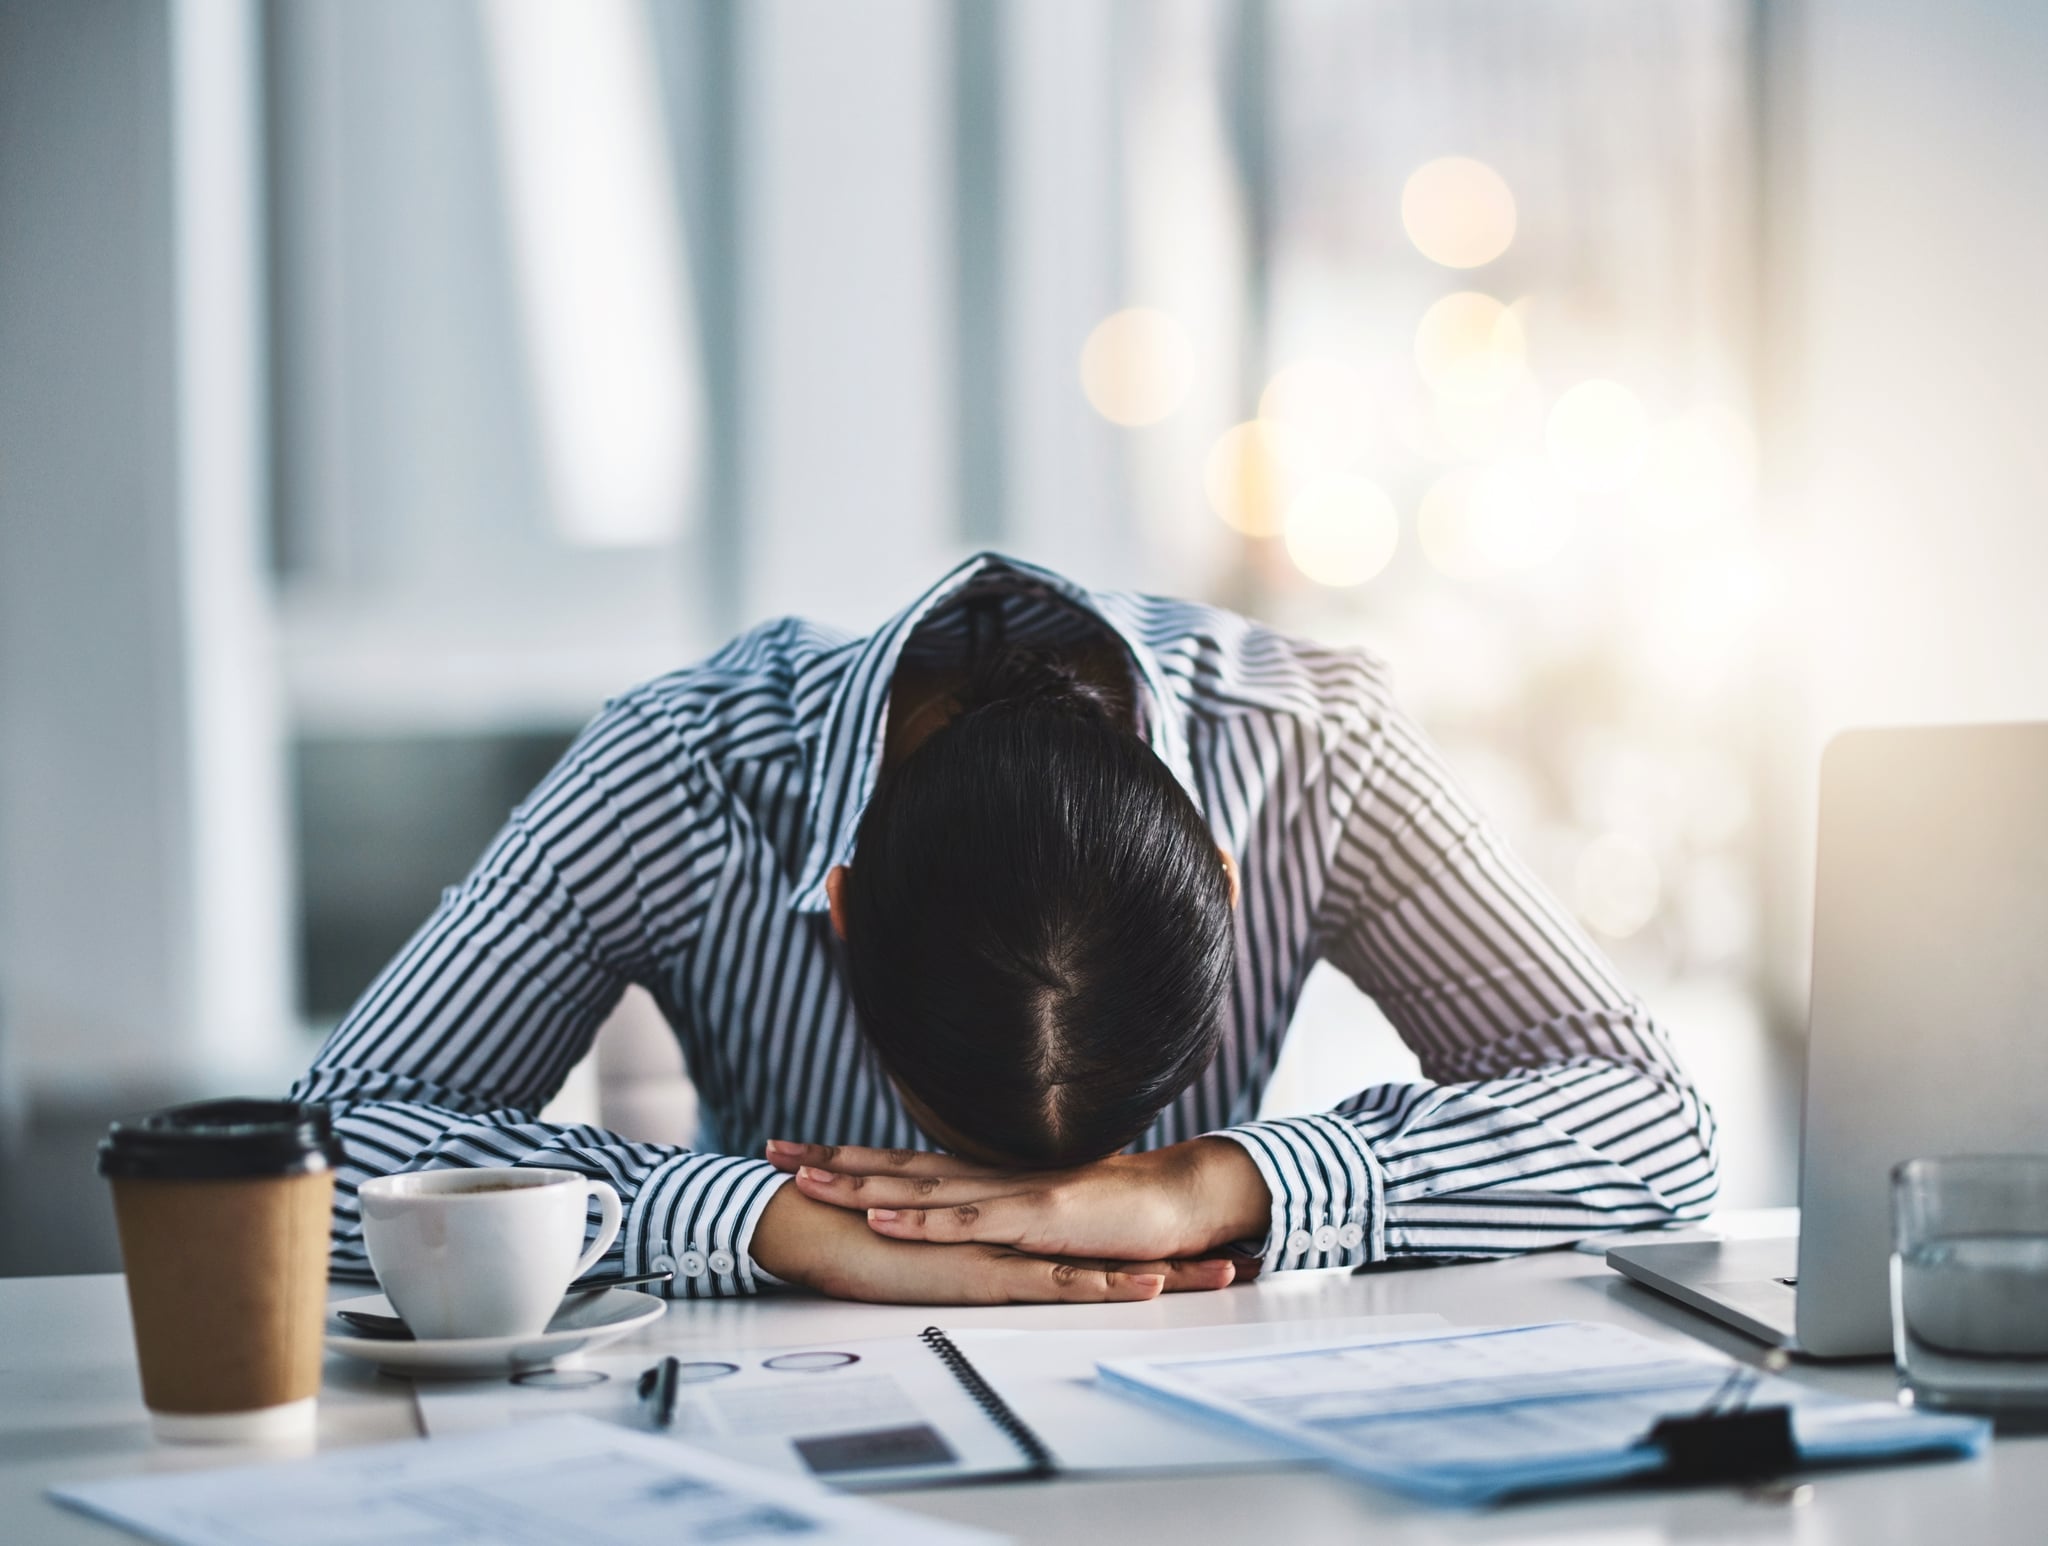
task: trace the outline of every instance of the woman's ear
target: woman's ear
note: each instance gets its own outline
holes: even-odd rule
[[[1239,871],[1234,857],[1226,850],[1219,847],[1218,852],[1228,879],[1230,905],[1234,909],[1238,906],[1240,895]]]
[[[846,915],[846,889],[851,870],[845,865],[836,865],[829,870],[826,879],[826,888],[831,921],[835,935],[843,942],[847,938]],[[1233,904],[1235,900],[1235,873],[1233,869],[1232,890]]]

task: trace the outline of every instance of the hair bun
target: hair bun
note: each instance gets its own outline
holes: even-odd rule
[[[976,665],[958,700],[962,716],[999,705],[1067,713],[1079,718],[1114,723],[1117,717],[1117,706],[1108,690],[1085,679],[1047,650],[1031,648],[993,650]]]

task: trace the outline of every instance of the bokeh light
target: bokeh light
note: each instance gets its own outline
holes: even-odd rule
[[[1204,460],[1203,487],[1212,509],[1233,528],[1254,538],[1280,535],[1289,505],[1306,482],[1305,469],[1313,459],[1298,432],[1288,424],[1253,420],[1236,425],[1220,436]]]
[[[1416,363],[1424,380],[1438,394],[1468,402],[1483,402],[1503,398],[1521,381],[1525,366],[1525,344],[1520,319],[1498,299],[1482,292],[1460,291],[1442,297],[1428,308],[1418,326],[1415,338]]]
[[[1404,448],[1418,460],[1438,464],[1454,464],[1465,459],[1446,439],[1437,422],[1434,406],[1438,399],[1432,394],[1418,394],[1420,401],[1399,405],[1390,416],[1390,425]]]
[[[1757,471],[1757,447],[1750,426],[1730,408],[1706,403],[1655,426],[1650,434],[1643,476],[1641,508],[1647,519],[1668,531],[1694,531],[1746,507],[1754,495]]]
[[[1654,857],[1642,843],[1621,833],[1607,833],[1593,839],[1581,852],[1574,870],[1574,898],[1579,915],[1594,929],[1610,938],[1625,939],[1637,933],[1656,915],[1663,881]]]
[[[1749,660],[1762,640],[1778,577],[1762,555],[1737,542],[1718,552],[1696,554],[1682,567],[1675,570],[1653,599],[1652,626],[1645,641],[1645,658],[1664,683],[1695,694],[1708,694],[1724,688]]]
[[[1422,497],[1417,516],[1418,540],[1425,557],[1438,571],[1453,579],[1481,579],[1533,568],[1554,559],[1568,545],[1576,526],[1576,508],[1571,492],[1545,463],[1534,458],[1518,458],[1487,466],[1455,469],[1437,480]]]
[[[1481,519],[1475,485],[1480,481],[1478,468],[1457,468],[1438,479],[1423,495],[1417,511],[1417,539],[1426,560],[1441,573],[1453,579],[1480,579],[1494,572],[1495,568],[1485,551],[1480,530]]]
[[[1084,344],[1080,360],[1080,378],[1088,401],[1108,420],[1124,427],[1140,427],[1164,421],[1184,403],[1194,385],[1194,348],[1186,329],[1168,313],[1150,307],[1120,309],[1097,325]]]
[[[1574,487],[1589,491],[1611,490],[1629,481],[1642,468],[1648,451],[1649,423],[1647,412],[1634,392],[1616,381],[1596,379],[1580,382],[1559,397],[1546,421],[1545,441],[1553,467]]]
[[[1526,374],[1504,395],[1478,400],[1436,394],[1432,396],[1432,434],[1426,444],[1443,458],[1456,461],[1480,461],[1512,451],[1534,453],[1542,448],[1544,406],[1531,378]]]
[[[1695,857],[1674,884],[1672,902],[1683,931],[1689,963],[1698,966],[1736,965],[1748,958],[1755,947],[1757,919],[1751,880],[1744,867],[1723,854]]]
[[[1391,498],[1375,484],[1358,476],[1341,476],[1319,482],[1303,491],[1288,507],[1285,522],[1285,544],[1290,557],[1303,575],[1322,585],[1338,588],[1360,585],[1384,571],[1398,547],[1399,523]]]
[[[1736,843],[1753,819],[1749,772],[1739,757],[1723,750],[1701,746],[1694,748],[1686,774],[1686,815],[1685,836],[1696,845],[1708,848]]]
[[[1350,470],[1367,454],[1373,435],[1372,394],[1360,372],[1332,359],[1309,359],[1289,364],[1272,376],[1259,400],[1258,418],[1268,426],[1282,426],[1282,434],[1289,437],[1289,454],[1302,459],[1304,473],[1325,477]]]
[[[1522,294],[1507,307],[1522,331],[1525,357],[1533,370],[1539,368],[1545,344],[1554,330],[1560,331],[1558,314],[1559,304],[1555,299],[1542,299],[1533,294]]]
[[[1512,192],[1500,174],[1487,164],[1467,157],[1447,156],[1426,163],[1411,175],[1404,186],[1401,203],[1403,224],[1411,240],[1426,257],[1449,268],[1467,269],[1482,266],[1500,256],[1511,245],[1516,229],[1516,207]]]

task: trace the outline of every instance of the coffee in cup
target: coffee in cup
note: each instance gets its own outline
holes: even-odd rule
[[[145,1402],[156,1437],[173,1442],[257,1442],[311,1435],[320,1382],[334,1171],[342,1156],[323,1106],[233,1098],[189,1104],[115,1123],[98,1147],[98,1170],[111,1182]]]
[[[543,1332],[571,1282],[600,1260],[616,1238],[623,1212],[615,1189],[575,1171],[535,1167],[416,1170],[367,1180],[359,1190],[363,1237],[372,1267],[393,1307],[418,1339],[526,1337]],[[602,1213],[597,1237],[586,1245],[587,1203],[594,1198]]]

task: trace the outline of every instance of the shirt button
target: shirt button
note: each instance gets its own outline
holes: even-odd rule
[[[1344,1225],[1338,1232],[1338,1240],[1345,1249],[1354,1249],[1361,1245],[1363,1238],[1363,1230],[1360,1224],[1353,1222]]]
[[[1336,1245],[1338,1238],[1338,1231],[1336,1227],[1326,1223],[1317,1229],[1314,1236],[1314,1243],[1317,1251],[1328,1252]]]
[[[731,1253],[721,1248],[710,1253],[708,1260],[709,1269],[712,1273],[723,1276],[733,1272],[736,1265],[735,1259]]]
[[[697,1278],[703,1276],[706,1270],[706,1259],[703,1253],[693,1249],[685,1252],[681,1257],[679,1263],[680,1271],[688,1278]]]
[[[650,1271],[674,1273],[677,1269],[676,1259],[671,1255],[664,1253],[654,1257],[648,1264]]]
[[[1312,1238],[1306,1230],[1296,1230],[1288,1237],[1287,1246],[1290,1254],[1298,1255],[1306,1253],[1312,1244]]]

